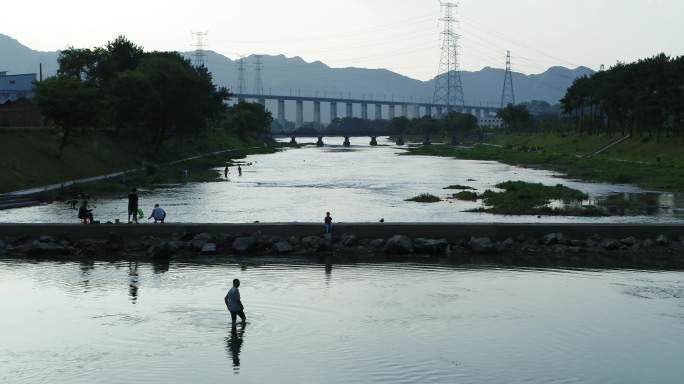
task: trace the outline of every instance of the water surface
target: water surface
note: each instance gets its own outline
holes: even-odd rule
[[[327,146],[323,148],[312,146],[300,149],[291,149],[273,154],[249,156],[245,161],[251,165],[243,167],[243,177],[238,177],[234,168],[228,181],[213,183],[194,183],[161,187],[152,191],[141,191],[140,204],[147,214],[157,202],[166,209],[168,222],[222,223],[227,222],[319,222],[329,210],[336,222],[376,222],[382,218],[387,222],[637,222],[684,222],[684,196],[658,193],[651,198],[653,207],[649,215],[599,218],[510,216],[463,212],[478,207],[477,203],[450,200],[428,205],[404,200],[427,192],[445,198],[458,191],[442,189],[455,184],[470,186],[481,193],[503,181],[516,180],[554,185],[559,183],[588,193],[592,199],[614,193],[641,193],[640,189],[632,186],[581,182],[565,179],[554,172],[521,168],[490,161],[477,161],[425,156],[399,156],[406,150],[381,140],[387,146],[369,147],[367,138],[352,138],[352,148],[342,147],[343,138],[325,138]],[[42,206],[0,211],[0,222],[77,222],[76,212],[62,202]],[[95,206],[95,218],[102,221],[126,220],[127,212],[126,193],[118,196],[90,200]]]
[[[679,383],[684,375],[684,274],[667,272],[461,268],[439,265],[394,264],[320,265],[255,260],[220,264],[188,264],[154,265],[131,262],[101,263],[0,261],[0,383],[210,383],[225,382],[260,383]],[[222,300],[233,278],[242,279],[241,291],[248,318],[248,325],[232,329]]]

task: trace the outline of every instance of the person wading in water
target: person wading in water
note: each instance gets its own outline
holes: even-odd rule
[[[242,323],[245,324],[246,318],[244,311],[244,307],[241,301],[239,289],[240,283],[239,279],[233,279],[233,286],[228,292],[224,299],[224,301],[231,316],[231,320],[233,325],[235,324],[237,316],[241,318]]]
[[[137,225],[138,221],[139,197],[138,198],[137,190],[134,188],[128,196],[128,223],[135,222]]]

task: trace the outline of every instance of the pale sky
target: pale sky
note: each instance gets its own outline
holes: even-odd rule
[[[0,33],[12,36],[31,48],[41,50],[58,50],[68,46],[89,47],[100,45],[122,33],[148,50],[191,50],[191,31],[206,31],[208,48],[233,58],[241,54],[282,54],[301,57],[308,61],[319,60],[333,67],[350,67],[386,68],[424,81],[436,75],[440,55],[439,24],[440,8],[438,0],[196,0],[192,1],[160,0],[46,0],[14,1],[6,0],[0,6]],[[602,64],[609,66],[618,61],[630,61],[662,52],[675,56],[684,54],[684,0],[461,0],[458,15],[460,22],[456,30],[461,36],[461,69],[478,70],[485,66],[504,67],[506,49],[512,50],[513,70],[525,73],[539,73],[553,65],[572,67],[583,65],[596,69]]]

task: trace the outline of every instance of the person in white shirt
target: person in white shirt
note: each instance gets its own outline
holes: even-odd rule
[[[241,301],[239,289],[240,283],[239,279],[233,279],[233,286],[228,292],[224,299],[224,301],[231,316],[232,323],[235,324],[237,316],[240,317],[243,324],[246,322],[246,317],[244,311],[244,307]]]
[[[162,223],[163,225],[166,216],[166,212],[158,205],[160,204],[155,204],[155,206],[148,220],[153,218],[155,223]]]

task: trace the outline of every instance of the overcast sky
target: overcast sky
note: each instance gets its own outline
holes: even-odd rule
[[[149,50],[191,50],[191,31],[208,31],[208,48],[233,58],[241,54],[282,54],[302,57],[308,61],[318,60],[335,67],[357,67],[386,68],[424,81],[436,75],[440,53],[439,24],[440,7],[438,0],[196,0],[192,1],[160,0],[48,0],[7,1],[0,4],[0,32],[12,36],[31,48],[41,50],[57,50],[68,46],[89,47],[102,44],[122,33]],[[514,70],[525,73],[538,73],[553,65],[574,66],[584,65],[596,69],[602,64],[609,66],[619,60],[629,61],[662,52],[672,55],[684,55],[684,0],[461,0],[458,13],[460,21],[457,30],[461,36],[461,68],[475,71],[485,66],[504,67],[506,49],[512,50]]]

